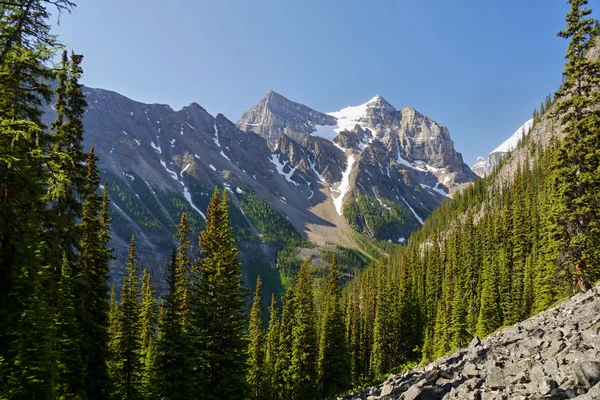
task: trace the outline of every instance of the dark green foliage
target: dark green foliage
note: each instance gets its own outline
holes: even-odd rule
[[[110,339],[111,348],[114,342],[113,354],[111,354],[111,361],[113,369],[110,373],[114,398],[127,399],[139,399],[143,397],[143,385],[144,366],[141,359],[142,343],[142,328],[140,319],[141,309],[139,301],[140,297],[137,258],[134,237],[132,236],[129,251],[129,257],[121,291],[119,311],[117,315],[119,322],[115,331],[116,337]]]
[[[341,308],[339,284],[341,277],[334,257],[329,268],[329,274],[325,283],[323,303],[321,309],[320,324],[318,370],[322,398],[330,398],[349,389],[351,376],[350,357],[347,342],[347,336],[343,312]]]
[[[287,243],[295,240],[299,240],[300,236],[288,220],[279,212],[271,206],[251,193],[247,194],[245,193],[240,195],[240,205],[248,217],[259,231],[261,235],[262,240],[268,243]]]
[[[356,201],[346,202],[343,212],[345,217],[353,227],[357,228],[360,232],[372,235],[379,233],[391,231],[406,231],[408,227],[416,224],[416,221],[410,222],[406,215],[406,210],[395,202],[380,198],[379,200],[372,196],[364,194],[357,194]]]
[[[198,260],[199,267],[197,270],[193,296],[196,303],[193,311],[194,331],[194,344],[197,355],[195,359],[198,377],[197,396],[207,399],[227,398],[232,399],[242,399],[247,397],[246,378],[246,343],[244,329],[246,324],[245,299],[245,292],[242,287],[241,274],[241,266],[230,223],[228,208],[228,197],[225,189],[222,194],[216,188],[206,213],[206,229],[200,234],[200,244],[201,256]]]
[[[146,389],[152,393],[151,398],[181,400],[193,398],[193,362],[192,343],[189,330],[189,309],[187,305],[189,301],[188,297],[190,288],[185,286],[184,282],[189,282],[189,264],[177,262],[177,253],[174,248],[169,266],[169,290],[165,299],[158,326],[159,332],[154,363],[151,370],[152,387]],[[184,239],[179,243],[179,252],[185,252],[189,243],[187,235],[188,228],[184,215],[177,237]]]
[[[92,148],[89,153],[86,161],[87,173],[82,196],[84,198],[82,220],[80,227],[82,233],[81,242],[80,263],[75,277],[77,281],[76,292],[76,299],[78,306],[78,321],[82,334],[81,342],[82,348],[82,358],[86,364],[86,392],[88,397],[95,398],[105,398],[108,382],[106,363],[108,340],[107,334],[108,312],[109,307],[107,300],[108,288],[107,284],[110,256],[105,247],[109,237],[107,229],[110,222],[107,218],[106,210],[107,206],[105,200],[96,193],[99,187],[99,173],[96,166],[97,158]]]
[[[310,264],[306,261],[302,266],[298,275],[298,281],[296,286],[294,304],[294,323],[292,329],[292,347],[291,372],[293,399],[299,400],[304,399],[313,399],[318,397],[317,379],[318,351],[317,318],[313,294],[313,281]]]
[[[274,293],[271,298],[271,303],[269,309],[269,326],[266,334],[264,371],[265,377],[265,399],[279,399],[277,387],[278,383],[277,367],[279,351],[280,333],[280,322],[278,315],[275,298]]]
[[[152,371],[154,367],[156,351],[156,328],[158,321],[158,311],[156,303],[156,295],[152,285],[152,280],[150,275],[146,269],[144,269],[142,282],[140,315],[141,339],[141,345],[140,356],[143,367],[143,385],[145,393],[145,397],[149,397],[152,393],[149,389],[152,385]]]
[[[295,323],[295,293],[293,289],[289,289],[282,299],[283,305],[280,329],[280,335],[278,341],[278,345],[276,353],[275,372],[276,385],[274,398],[281,399],[293,399],[293,379],[291,366],[293,341],[293,331]]]
[[[250,314],[250,320],[248,338],[248,360],[247,379],[251,392],[253,398],[257,400],[264,399],[266,395],[266,384],[267,378],[265,364],[265,352],[266,348],[263,310],[261,286],[261,281],[259,276],[256,283],[256,289]]]
[[[84,396],[83,390],[84,378],[84,364],[81,358],[80,349],[81,344],[78,335],[78,329],[76,317],[74,283],[71,275],[71,271],[66,254],[63,254],[61,273],[58,284],[57,309],[55,320],[55,324],[57,332],[56,344],[56,348],[58,360],[58,380],[57,395],[61,398],[80,398]]]
[[[558,150],[557,157],[551,168],[549,221],[552,228],[548,231],[547,244],[551,253],[548,260],[556,262],[559,279],[573,282],[573,287],[567,292],[584,291],[590,289],[590,281],[600,279],[600,198],[597,194],[600,190],[600,113],[596,106],[600,101],[598,86],[600,80],[600,61],[587,58],[588,51],[594,47],[599,33],[598,22],[590,16],[591,10],[585,7],[589,3],[585,0],[570,0],[571,9],[566,18],[567,28],[558,34],[570,41],[565,57],[567,61],[564,73],[565,79],[559,92],[556,111],[564,128],[565,139]]]

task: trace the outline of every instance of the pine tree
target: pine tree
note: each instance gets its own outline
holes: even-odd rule
[[[261,280],[259,275],[256,284],[256,291],[254,297],[250,314],[250,319],[248,339],[248,361],[247,380],[251,390],[252,397],[258,400],[265,398],[265,384],[267,377],[265,374],[265,336],[264,319],[262,307],[262,303]]]
[[[78,320],[79,328],[82,333],[81,344],[81,352],[82,358],[86,364],[86,395],[91,399],[106,399],[108,380],[106,361],[108,346],[107,330],[109,305],[107,300],[108,290],[107,285],[110,255],[110,251],[106,249],[107,240],[111,237],[107,231],[110,220],[106,220],[108,194],[105,191],[105,200],[96,193],[99,187],[99,172],[96,166],[98,158],[91,147],[86,161],[87,173],[82,197],[84,198],[82,220],[80,227],[82,233],[81,240],[80,262],[74,277],[76,284],[76,301],[78,305]]]
[[[292,362],[293,332],[295,324],[295,315],[296,311],[295,302],[295,293],[293,289],[289,289],[284,296],[282,300],[283,303],[279,342],[276,357],[275,370],[277,399],[289,400],[293,398],[293,380],[291,364]]]
[[[315,305],[313,295],[313,280],[309,261],[304,261],[298,274],[294,303],[295,305],[294,323],[292,331],[292,354],[291,367],[293,387],[293,398],[297,400],[306,399],[313,399],[318,397],[317,381],[318,377],[317,371],[318,355],[317,320]]]
[[[49,67],[59,44],[50,31],[49,14],[45,8],[49,1],[3,2],[0,18],[0,134],[0,319],[3,325],[0,331],[0,398],[27,398],[34,393],[40,398],[55,397],[56,361],[51,344],[56,340],[53,325],[56,278],[60,271],[60,253],[58,259],[58,270],[52,277],[48,273],[44,256],[51,252],[44,233],[49,231],[47,205],[44,200],[49,174],[47,153],[49,140],[41,122],[42,106],[48,105],[52,94],[50,79],[54,77],[54,69]],[[57,0],[56,5],[59,13],[72,7],[69,1]],[[54,292],[48,296],[48,287]]]
[[[266,398],[269,399],[275,400],[279,399],[277,388],[277,372],[278,352],[280,337],[280,323],[277,310],[275,298],[275,294],[273,292],[271,299],[271,303],[269,309],[269,324],[266,337],[265,352],[265,364]]]
[[[600,187],[600,110],[596,107],[600,101],[600,92],[597,87],[600,80],[600,61],[588,59],[587,52],[593,48],[600,32],[597,21],[590,17],[591,10],[586,7],[588,0],[569,0],[571,8],[566,17],[567,27],[557,35],[570,40],[566,55],[567,61],[564,72],[565,80],[557,95],[559,99],[556,106],[565,135],[563,143],[559,149],[556,162],[552,166],[552,188],[551,195],[556,198],[550,211],[552,229],[550,240],[558,243],[557,263],[560,280],[573,282],[572,291],[585,291],[591,287],[590,281],[600,278],[600,206],[598,194]]]
[[[342,393],[350,387],[351,372],[350,357],[347,342],[346,331],[340,301],[340,294],[339,287],[340,275],[335,256],[329,267],[329,274],[325,286],[321,318],[318,369],[322,398],[328,398]]]
[[[182,213],[178,231],[174,236],[178,242],[178,246],[173,251],[169,267],[169,290],[161,310],[158,327],[158,340],[155,347],[149,346],[149,352],[155,350],[152,362],[149,366],[152,385],[146,389],[152,394],[151,398],[180,400],[192,398],[194,389],[194,363],[199,361],[194,359],[192,339],[193,324],[198,329],[202,328],[201,321],[192,322],[191,261],[188,255],[190,244],[189,236],[190,228],[185,213]]]
[[[182,317],[188,314],[186,309],[182,306],[187,298],[184,291],[178,289],[183,286],[177,281],[186,275],[182,271],[178,271],[177,252],[173,249],[169,267],[169,290],[159,314],[159,325],[158,340],[156,346],[156,354],[152,371],[152,387],[147,388],[151,393],[150,398],[176,400],[184,400],[193,398],[193,360],[192,345],[190,333],[186,330],[190,323]],[[187,229],[186,225],[180,225],[180,231]]]
[[[378,376],[387,372],[394,367],[395,361],[394,342],[399,340],[397,333],[397,315],[393,313],[394,303],[393,287],[386,263],[382,264],[379,285],[379,291],[377,296],[372,357],[371,364],[372,374]]]
[[[246,373],[246,344],[244,329],[246,323],[245,302],[245,292],[242,287],[240,262],[230,223],[227,193],[224,189],[222,196],[216,187],[211,199],[206,216],[206,228],[200,235],[200,244],[201,256],[197,261],[199,265],[194,296],[197,302],[195,309],[194,325],[201,328],[195,333],[196,360],[200,385],[197,389],[197,395],[207,399],[225,398],[234,399],[243,399],[247,396]]]
[[[479,313],[476,330],[477,336],[484,337],[495,330],[502,325],[502,316],[499,302],[500,298],[497,284],[498,278],[495,255],[493,250],[495,242],[495,238],[493,232],[493,227],[491,223],[491,217],[487,217],[485,227],[485,244],[483,260],[482,285],[480,300],[481,303]]]
[[[108,338],[108,344],[107,367],[110,383],[115,382],[119,379],[117,375],[120,371],[119,365],[121,361],[120,358],[119,350],[122,328],[122,318],[120,309],[116,299],[116,289],[113,282],[110,295],[108,319],[108,328],[107,332]],[[114,388],[111,387],[111,392],[114,392]]]
[[[137,399],[142,398],[142,385],[144,369],[141,358],[141,331],[138,277],[138,270],[137,257],[134,237],[132,236],[129,248],[128,262],[123,282],[120,301],[120,329],[117,334],[117,345],[115,354],[116,360],[116,370],[113,376],[114,393],[112,397],[123,399]]]
[[[174,236],[178,243],[175,260],[175,271],[176,276],[174,280],[174,295],[177,300],[174,304],[177,304],[178,308],[174,311],[179,314],[178,317],[185,332],[189,334],[191,321],[190,316],[192,304],[191,294],[192,284],[191,278],[192,270],[192,263],[188,254],[190,250],[190,226],[185,213],[182,213],[178,228],[178,232]]]
[[[85,154],[83,150],[83,135],[84,129],[82,120],[87,104],[79,82],[82,72],[81,63],[84,56],[72,54],[69,60],[64,50],[61,66],[58,70],[57,88],[55,92],[56,100],[55,106],[56,118],[51,125],[54,133],[51,137],[49,156],[50,169],[47,200],[51,202],[52,227],[50,231],[53,236],[49,239],[53,243],[54,253],[56,258],[55,267],[58,271],[60,254],[65,251],[69,260],[74,260],[80,237],[79,231],[75,227],[77,220],[81,218],[81,204],[79,200],[80,193],[84,191],[85,169]]]
[[[141,349],[140,356],[144,371],[143,376],[143,386],[146,392],[146,397],[150,397],[147,389],[152,385],[152,370],[154,367],[154,358],[156,350],[156,329],[158,314],[156,302],[156,296],[152,284],[151,277],[146,268],[144,269],[142,283],[142,292],[141,290],[142,301],[140,311],[141,339]]]
[[[362,366],[363,362],[361,358],[362,353],[361,350],[361,322],[362,322],[358,291],[358,285],[355,285],[355,288],[351,298],[351,303],[349,308],[350,312],[349,319],[350,319],[349,336],[350,354],[351,364],[352,382],[353,386],[357,386],[360,382],[363,376],[363,370]]]
[[[57,393],[60,398],[81,398],[83,395],[84,375],[83,377],[84,365],[79,352],[80,348],[78,329],[76,318],[75,304],[74,285],[69,264],[66,254],[63,252],[62,269],[58,286],[58,303],[56,309],[56,314],[55,325],[57,330],[56,349],[58,356],[58,384]]]

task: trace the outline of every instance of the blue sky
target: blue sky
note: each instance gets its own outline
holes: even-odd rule
[[[89,86],[110,89],[142,102],[168,104],[177,109],[194,101],[202,105],[212,114],[222,113],[234,121],[272,89],[293,100],[325,112],[363,103],[378,93],[397,108],[411,106],[449,128],[456,147],[470,166],[478,155],[486,155],[524,123],[546,94],[555,91],[560,82],[567,42],[555,35],[564,25],[564,16],[569,7],[566,0],[175,0],[165,2],[146,0],[82,0],[71,15],[63,15],[56,31],[67,46],[84,55],[84,83]],[[590,7],[598,7],[598,0],[590,0]]]

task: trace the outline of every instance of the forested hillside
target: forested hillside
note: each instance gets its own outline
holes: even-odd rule
[[[408,362],[432,360],[469,343],[474,336],[484,337],[503,326],[513,324],[547,308],[558,300],[578,291],[585,291],[600,278],[599,260],[600,180],[598,172],[600,148],[599,73],[596,38],[598,33],[597,22],[590,18],[584,1],[571,1],[571,10],[567,16],[567,29],[558,34],[570,40],[566,60],[565,79],[553,102],[549,97],[541,109],[534,112],[534,127],[518,146],[516,159],[510,153],[493,174],[441,206],[426,220],[423,228],[412,235],[406,246],[390,254],[389,262],[374,264],[360,274],[344,291],[355,384]]]

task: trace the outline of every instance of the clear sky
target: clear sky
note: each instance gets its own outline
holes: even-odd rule
[[[567,42],[555,35],[565,25],[564,17],[569,5],[565,0],[198,0],[81,0],[71,15],[63,15],[56,31],[67,46],[84,55],[84,84],[113,90],[138,101],[169,104],[175,109],[196,101],[214,115],[220,112],[234,121],[272,89],[293,100],[325,112],[363,103],[379,93],[397,108],[411,106],[449,128],[456,147],[470,166],[478,155],[486,155],[524,123],[547,94],[556,90],[560,82]],[[590,0],[590,7],[600,7],[600,0]]]

